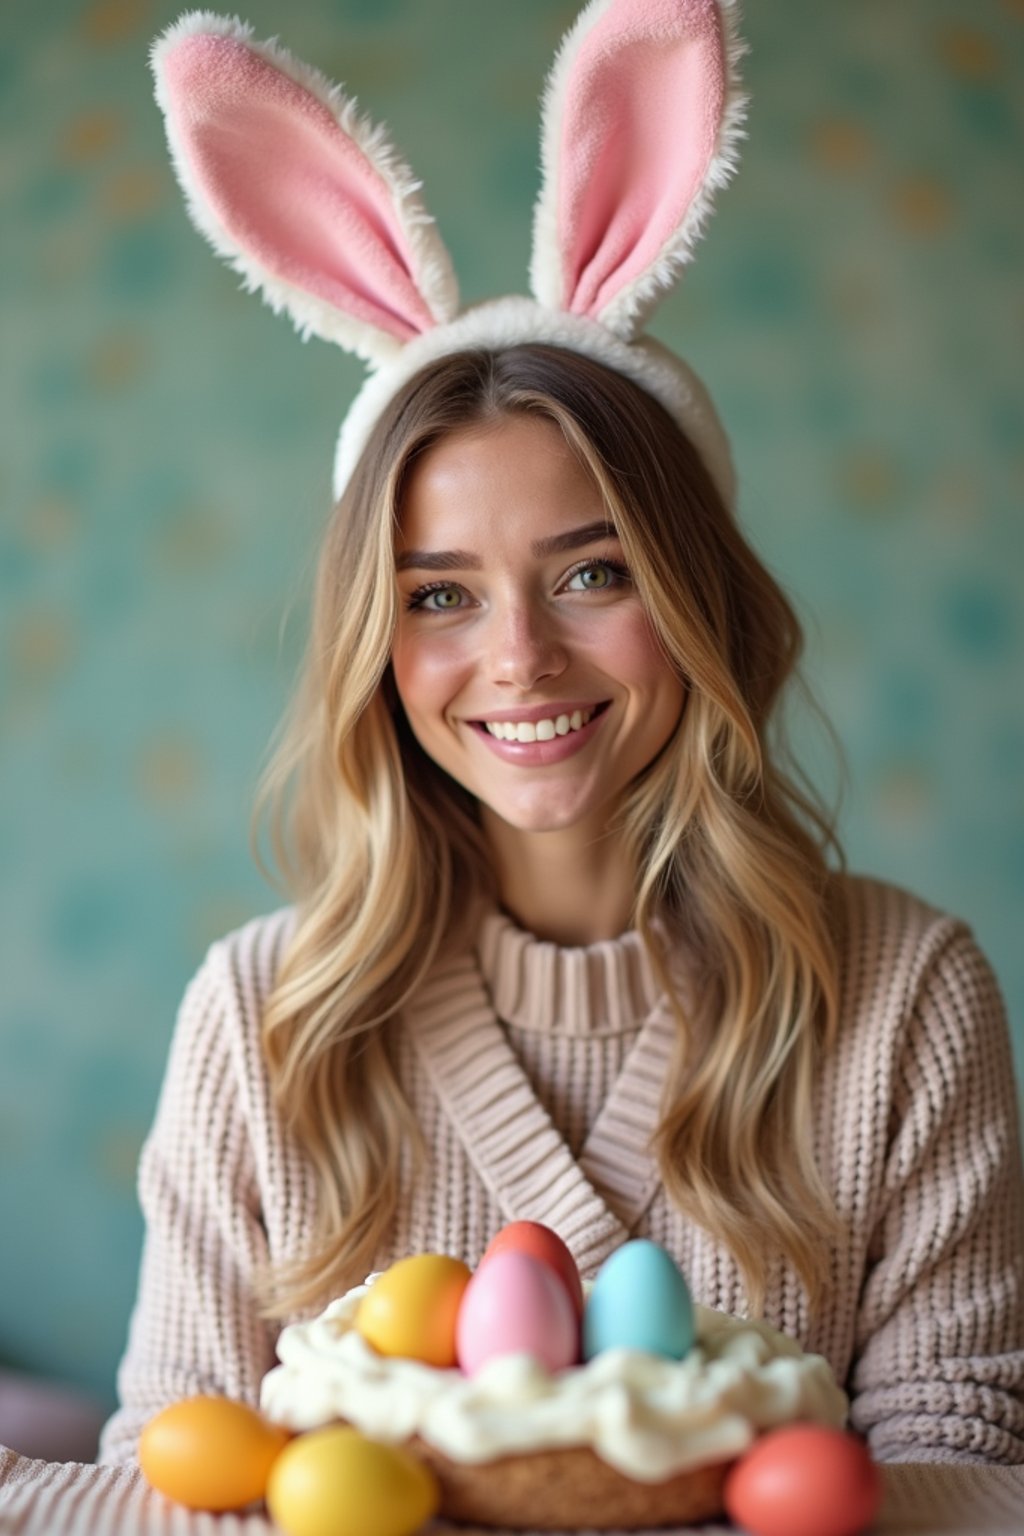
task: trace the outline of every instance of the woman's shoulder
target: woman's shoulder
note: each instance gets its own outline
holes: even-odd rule
[[[904,1017],[926,994],[955,991],[998,993],[997,983],[968,923],[962,918],[892,882],[860,874],[834,875],[831,905],[833,911],[839,971],[846,1012],[867,1010],[877,1018],[887,1013]]]
[[[970,934],[969,926],[962,918],[899,884],[867,874],[844,872],[832,874],[830,885],[830,903],[835,919],[835,930],[841,947],[876,947],[897,952],[943,944],[954,934]]]
[[[172,1033],[162,1095],[165,1106],[178,1106],[175,1112],[187,1119],[197,1098],[211,1091],[211,1084],[231,1084],[232,1104],[249,1103],[249,1110],[268,1099],[260,1041],[264,1006],[274,984],[282,953],[294,924],[294,908],[284,907],[248,921],[213,941],[191,978],[180,1003]]]
[[[276,970],[282,952],[294,931],[298,912],[294,905],[285,905],[263,914],[255,916],[211,942],[207,957],[215,955],[245,969],[254,969],[262,973]]]
[[[296,907],[288,905],[250,919],[211,942],[190,984],[186,999],[195,998],[199,1004],[216,1005],[222,1010],[254,1021],[259,1019],[265,1001],[272,989],[285,950],[295,927]]]

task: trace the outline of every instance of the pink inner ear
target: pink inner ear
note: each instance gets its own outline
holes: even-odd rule
[[[414,263],[386,183],[320,100],[236,39],[196,33],[186,37],[163,59],[172,119],[194,182],[243,256],[260,269],[405,342],[436,324],[412,277]]]
[[[560,142],[558,227],[563,266],[565,307],[595,317],[625,287],[643,274],[656,260],[685,217],[712,158],[725,101],[725,62],[717,6],[710,0],[620,0],[588,33],[570,75]]]

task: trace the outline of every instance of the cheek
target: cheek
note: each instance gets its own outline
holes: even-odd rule
[[[682,695],[684,687],[666,656],[650,622],[644,613],[635,611],[623,616],[623,621],[615,626],[614,633],[607,636],[609,654],[614,657],[614,663],[609,669],[624,682],[650,691],[661,690]]]
[[[396,637],[392,652],[392,665],[397,692],[409,716],[445,704],[458,686],[464,667],[458,648],[449,642],[421,635],[411,639],[400,634]]]

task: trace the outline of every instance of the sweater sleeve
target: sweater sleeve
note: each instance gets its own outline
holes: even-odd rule
[[[947,1461],[1024,1464],[1024,1195],[1014,1071],[1002,999],[990,968],[965,927],[946,919],[919,982],[893,1081],[888,1151],[880,1209],[868,1254],[870,1266],[859,1309],[857,1357],[851,1379],[851,1417],[880,1461]]]
[[[268,1253],[248,1117],[255,1027],[245,1016],[241,990],[234,986],[229,949],[216,943],[187,990],[179,1012],[155,1120],[139,1161],[139,1193],[146,1224],[137,1300],[130,1325],[127,1349],[118,1373],[120,1407],[103,1430],[98,1461],[106,1464],[132,1461],[139,1432],[149,1417],[174,1400],[200,1393],[224,1394],[257,1405],[262,1374],[273,1364],[276,1332],[260,1317],[254,1287],[255,1272]]]

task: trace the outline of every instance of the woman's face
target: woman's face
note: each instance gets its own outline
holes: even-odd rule
[[[660,649],[628,574],[619,540],[607,522],[600,494],[553,422],[519,413],[445,438],[416,461],[407,480],[395,550],[400,613],[392,657],[396,688],[416,739],[435,762],[506,823],[525,831],[553,831],[583,824],[599,836],[624,789],[657,755],[677,725],[686,693]]]

